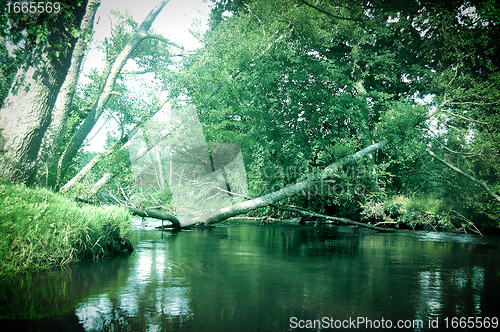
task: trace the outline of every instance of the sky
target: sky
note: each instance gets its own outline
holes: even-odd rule
[[[201,29],[202,31],[207,28],[207,21],[210,10],[209,6],[209,2],[201,0],[170,0],[157,17],[153,24],[152,28],[155,32],[164,36],[179,45],[184,47],[186,51],[194,50],[202,45],[190,34],[189,29],[193,30],[193,23],[197,22],[199,28],[194,28],[194,30]],[[102,0],[101,4],[96,14],[94,26],[94,41],[84,64],[83,72],[87,72],[94,68],[103,68],[102,55],[97,49],[98,43],[106,37],[110,37],[111,25],[112,20],[117,21],[111,13],[112,10],[117,10],[123,13],[127,11],[134,17],[135,21],[140,24],[149,13],[159,2],[159,0]],[[104,127],[100,129],[103,123],[101,118],[87,138],[92,138],[87,150],[99,152],[104,150],[103,146],[106,140],[106,133],[108,128]]]

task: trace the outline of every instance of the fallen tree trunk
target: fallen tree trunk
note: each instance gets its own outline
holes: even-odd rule
[[[171,222],[175,230],[179,230],[181,227],[179,220],[175,215],[167,214],[159,211],[138,209],[129,207],[121,206],[126,209],[133,215],[145,218],[147,217],[162,220],[167,220]],[[77,197],[74,201],[92,205],[99,205],[98,202],[91,201],[87,199]]]
[[[380,149],[384,147],[390,142],[387,138],[382,141],[371,145],[363,149],[352,155],[343,158],[337,162],[330,165],[321,173],[321,177],[312,176],[303,181],[287,187],[275,192],[244,202],[210,212],[201,216],[195,217],[182,222],[180,226],[184,228],[192,226],[196,224],[204,224],[208,225],[213,224],[237,215],[246,213],[252,210],[272,204],[285,198],[293,196],[301,192],[303,192],[316,182],[334,175],[340,167],[348,163],[355,161],[372,152]]]
[[[357,160],[366,155],[384,147],[389,143],[388,138],[378,143],[373,144],[363,149],[352,155],[343,158],[339,161],[330,165],[322,172],[320,177],[312,176],[300,182],[275,192],[253,199],[211,212],[204,215],[192,218],[182,222],[175,216],[152,210],[143,210],[127,207],[128,210],[134,215],[142,217],[148,217],[157,219],[170,221],[173,225],[174,229],[189,228],[199,224],[211,225],[235,216],[246,213],[252,210],[269,205],[277,208],[295,212],[309,216],[317,217],[350,225],[354,225],[384,232],[390,232],[394,230],[356,222],[346,218],[334,217],[311,212],[304,210],[295,208],[278,206],[273,203],[278,201],[305,191],[310,186],[318,181],[329,177],[335,174],[340,167],[346,164]],[[86,199],[78,199],[79,201],[88,202]]]
[[[150,210],[143,210],[132,208],[127,208],[131,213],[132,215],[136,215],[136,216],[153,218],[163,220],[161,221],[166,220],[170,221],[173,225],[174,229],[180,229],[181,225],[179,220],[176,216],[169,214],[163,213],[158,211]]]

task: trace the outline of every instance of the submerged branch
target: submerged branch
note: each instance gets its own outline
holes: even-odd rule
[[[342,223],[344,224],[357,226],[366,228],[382,232],[393,232],[394,229],[379,227],[363,223],[358,222],[345,218],[338,217],[334,217],[309,211],[302,209],[291,207],[284,206],[280,206],[273,204],[269,205],[275,208],[287,211],[294,212],[301,214],[305,216],[315,217]]]

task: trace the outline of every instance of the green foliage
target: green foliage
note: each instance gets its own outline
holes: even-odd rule
[[[75,13],[85,10],[86,0],[69,0],[57,2],[61,5],[58,13],[54,9],[51,12],[41,11],[37,9],[35,13],[24,13],[20,10],[17,14],[12,6],[9,13],[7,9],[7,1],[3,0],[1,5],[3,8],[0,18],[0,36],[7,37],[9,41],[16,45],[24,40],[23,48],[26,53],[32,52],[35,46],[41,44],[48,46],[48,55],[50,59],[59,57],[63,48],[67,47],[67,38],[75,38],[82,34],[79,28],[79,22],[75,22]],[[41,3],[52,8],[55,2],[51,1],[39,1],[35,4]]]
[[[0,183],[0,274],[8,274],[23,271],[42,269],[54,266],[62,266],[71,262],[76,262],[86,259],[95,259],[132,251],[130,215],[125,210],[114,207],[93,207],[87,206],[79,207],[73,202],[49,191],[44,189],[29,188],[23,185],[13,185],[5,183]]]
[[[168,39],[154,32],[154,30],[150,30],[148,35],[158,37],[156,38],[147,38],[142,41],[131,54],[128,61],[134,62],[137,67],[137,73],[141,74],[150,73],[163,84],[168,84],[171,74],[171,67],[174,63],[172,56],[174,53]],[[112,37],[105,39],[99,47],[105,55],[104,59],[107,66],[111,65],[126,45],[136,33],[139,25],[128,12],[122,13],[115,11],[111,11],[116,21],[113,25]],[[129,76],[136,80],[140,77],[129,72]],[[156,91],[152,88],[151,92]],[[163,89],[160,85],[158,88]],[[149,76],[148,80],[152,80]]]
[[[452,201],[440,199],[429,196],[405,195],[394,195],[390,197],[384,196],[376,198],[371,197],[361,204],[361,213],[362,219],[378,224],[384,224],[398,228],[407,228],[421,230],[437,230],[466,233],[471,232],[480,234],[478,228],[468,219],[456,211],[456,203]]]
[[[374,16],[369,19],[362,4],[334,6],[324,1],[317,4],[324,12],[304,4],[300,6],[288,1],[255,1],[245,4],[223,1],[216,4],[212,17],[214,23],[204,38],[204,47],[185,61],[185,70],[175,77],[174,93],[180,102],[187,98],[197,106],[205,134],[210,141],[228,141],[240,144],[248,173],[250,192],[257,196],[296,182],[341,158],[386,137],[393,139],[402,152],[379,153],[353,167],[372,167],[375,163],[379,164],[380,178],[366,176],[362,179],[346,176],[338,180],[340,184],[362,185],[368,190],[376,190],[377,186],[397,175],[391,173],[393,164],[407,166],[421,155],[415,147],[422,142],[422,125],[427,118],[425,108],[419,107],[411,99],[416,91],[421,90],[433,74],[418,61],[420,38],[409,17],[401,16],[398,21],[386,21],[392,12],[382,9],[369,9]],[[360,196],[344,191],[338,194],[316,195],[305,194],[292,199],[291,203],[334,213],[352,216],[358,211]],[[265,175],[268,169],[285,169],[284,175]],[[346,18],[333,20],[325,12]],[[221,14],[227,9],[234,15],[226,17]],[[297,176],[290,176],[288,169],[294,169]]]

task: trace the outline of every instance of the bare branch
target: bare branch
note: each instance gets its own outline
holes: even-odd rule
[[[148,38],[152,39],[156,39],[170,45],[180,49],[183,50],[184,50],[184,47],[180,46],[166,38],[162,36],[154,34],[149,34],[145,36],[145,39]]]
[[[452,153],[467,156],[475,156],[481,153],[481,151],[472,153],[460,152],[449,149],[447,146],[435,137],[433,136],[430,137],[440,144],[443,148]],[[433,134],[437,136],[433,131],[429,129]]]
[[[443,159],[439,157],[430,150],[428,148],[427,152],[432,156],[442,163],[456,172],[462,175],[472,181],[480,185],[487,193],[500,202],[500,196],[493,192],[485,183],[474,177],[464,172],[457,167],[449,163]]]
[[[442,111],[447,113],[451,115],[471,122],[475,122],[480,123],[486,125],[488,125],[488,123],[477,120],[471,119],[454,113],[448,110],[442,110]]]
[[[496,101],[498,102],[450,102],[450,104],[455,105],[495,105],[500,104],[500,101]]]

